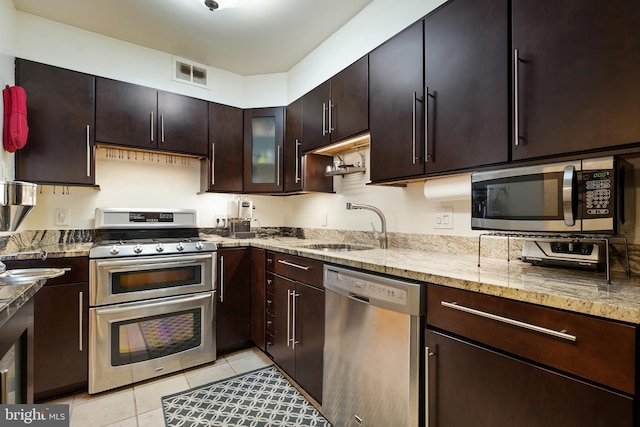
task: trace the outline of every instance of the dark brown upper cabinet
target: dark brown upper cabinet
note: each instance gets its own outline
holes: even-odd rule
[[[94,77],[89,75],[22,59],[16,59],[16,84],[23,87],[27,94],[27,102],[29,133],[26,144],[23,148],[16,151],[16,179],[44,184],[85,185],[90,186],[95,184],[94,134],[95,130],[93,113],[94,109],[95,93]]]
[[[124,82],[101,78],[96,78],[96,142],[140,149],[164,151],[206,157],[209,151],[208,138],[208,102],[201,100]]]
[[[333,192],[333,178],[324,176],[326,167],[332,165],[333,157],[311,153],[303,154],[302,145],[302,122],[303,100],[300,98],[287,106],[285,112],[284,170],[284,193],[309,191],[318,192]]]
[[[423,175],[425,166],[424,155],[424,114],[423,99],[424,89],[423,78],[424,54],[423,39],[423,22],[420,21],[389,40],[369,54],[369,77],[370,87],[369,102],[370,124],[370,178],[373,183],[390,181]]]
[[[305,152],[319,148],[366,131],[369,127],[368,100],[369,83],[368,78],[369,65],[367,55],[354,63],[303,96],[302,135],[302,151]]]
[[[426,157],[425,174],[439,173],[499,163],[508,161],[509,118],[509,80],[508,45],[509,4],[508,0],[489,0],[480,2],[473,0],[452,0],[429,15],[424,22],[425,76],[427,115],[425,134]]]
[[[517,160],[602,149],[640,142],[640,14],[640,3],[636,0],[613,0],[605,2],[593,0],[569,0],[558,2],[547,0],[519,0],[512,3],[512,49],[514,124],[511,140],[513,160]]]
[[[283,173],[284,107],[273,107],[271,108],[244,109],[244,151],[243,184],[245,192],[262,192],[279,193],[283,191],[284,178]]]
[[[242,192],[243,188],[243,110],[238,108],[215,103],[209,103],[209,157],[201,161],[202,168],[201,175],[202,183],[201,187],[203,191],[228,192]]]

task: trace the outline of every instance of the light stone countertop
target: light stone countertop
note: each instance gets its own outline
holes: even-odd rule
[[[427,283],[432,283],[535,304],[636,324],[640,324],[640,277],[634,277],[630,280],[622,273],[613,274],[611,285],[607,283],[604,274],[578,270],[535,267],[517,260],[506,261],[483,257],[479,268],[477,256],[448,254],[397,248],[383,250],[378,248],[345,252],[327,252],[302,247],[306,245],[326,242],[322,240],[277,237],[246,239],[225,238],[215,235],[205,235],[207,240],[217,243],[220,248],[250,246],[297,255],[335,264]],[[0,285],[0,326],[3,322],[5,309],[17,310],[26,296],[36,293],[24,283],[22,290],[15,285]],[[92,243],[49,245],[31,249],[47,251],[50,258],[87,256]]]

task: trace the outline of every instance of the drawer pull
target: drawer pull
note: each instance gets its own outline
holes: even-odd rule
[[[490,313],[459,305],[455,302],[440,301],[442,306],[489,319],[508,324],[559,338],[574,342],[577,341],[577,337],[562,331],[557,331],[550,329],[519,321]]]
[[[278,260],[278,264],[279,263],[289,266],[304,270],[306,271],[310,269],[310,267],[297,264],[284,260]]]

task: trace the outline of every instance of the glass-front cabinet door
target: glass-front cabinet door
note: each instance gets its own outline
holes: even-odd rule
[[[251,192],[282,192],[284,179],[283,172],[284,111],[283,107],[244,110],[244,190]]]

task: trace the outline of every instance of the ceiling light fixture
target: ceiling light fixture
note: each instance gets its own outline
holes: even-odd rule
[[[210,11],[214,11],[220,9],[225,9],[237,7],[242,5],[247,0],[204,0],[204,4]]]

